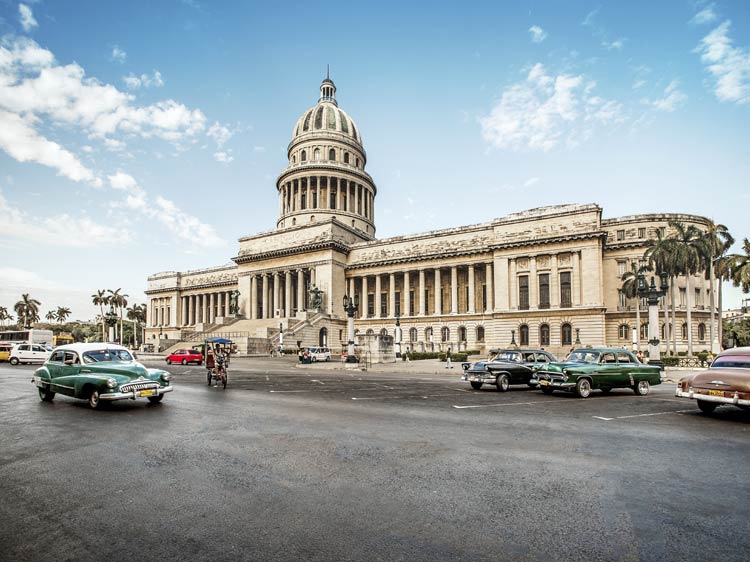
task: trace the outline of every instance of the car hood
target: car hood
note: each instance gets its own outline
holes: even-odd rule
[[[717,368],[715,369],[709,369],[693,376],[691,381],[692,387],[717,389],[720,388],[738,390],[746,392],[750,392],[750,369]]]
[[[122,381],[136,379],[140,377],[148,378],[149,370],[144,366],[137,362],[97,362],[99,363],[87,364],[82,367],[83,373],[87,370],[92,373],[113,375],[117,377],[118,381]]]
[[[584,363],[578,362],[557,362],[555,363],[551,363],[542,367],[543,368],[539,369],[547,372],[556,372],[560,373],[563,369],[583,366],[588,364]]]

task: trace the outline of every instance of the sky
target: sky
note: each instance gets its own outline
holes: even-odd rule
[[[72,309],[72,319],[90,319],[99,311],[90,302],[95,290],[121,288],[131,303],[145,301],[146,276],[160,271],[183,271],[231,263],[241,236],[274,229],[279,210],[275,179],[287,164],[286,148],[299,115],[316,104],[327,63],[337,87],[337,101],[358,125],[368,157],[367,169],[379,187],[374,212],[378,238],[486,222],[528,208],[567,203],[599,203],[605,218],[652,212],[696,213],[726,225],[739,242],[750,235],[747,218],[750,201],[750,2],[681,0],[646,1],[452,2],[211,2],[199,0],[53,2],[0,0],[0,305],[10,309],[24,291],[42,302],[41,315],[62,305]],[[727,286],[724,307],[737,307],[747,295]]]

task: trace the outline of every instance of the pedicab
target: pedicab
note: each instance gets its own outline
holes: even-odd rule
[[[210,386],[214,382],[217,387],[220,383],[224,389],[226,388],[228,377],[227,369],[229,364],[229,355],[231,351],[232,340],[216,337],[218,338],[209,338],[204,340],[205,358],[205,362],[207,370],[207,385]]]

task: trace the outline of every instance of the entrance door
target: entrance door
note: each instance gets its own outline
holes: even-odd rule
[[[326,329],[325,327],[320,329],[319,336],[319,346],[322,347],[327,347],[327,327]]]

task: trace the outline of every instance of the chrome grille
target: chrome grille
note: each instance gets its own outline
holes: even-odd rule
[[[159,383],[154,381],[139,381],[141,380],[125,384],[120,387],[120,392],[129,392],[138,391],[146,389],[155,389],[159,387]]]

